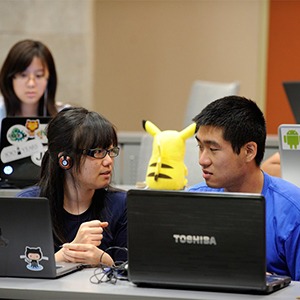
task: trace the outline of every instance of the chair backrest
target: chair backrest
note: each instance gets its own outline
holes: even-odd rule
[[[198,151],[197,143],[194,137],[193,137],[186,140],[186,149],[184,162],[188,170],[187,181],[188,179],[188,186],[191,186],[204,180],[201,175],[201,168],[198,163],[199,152]],[[150,135],[145,133],[141,138],[141,142],[138,161],[137,172],[137,182],[145,182],[147,169],[150,158],[152,153],[152,149],[153,137]]]
[[[193,118],[199,113],[211,102],[222,97],[232,95],[238,95],[240,87],[240,83],[236,81],[237,82],[226,83],[214,82],[195,80],[192,86],[191,91],[188,102],[183,126],[185,127],[191,124]]]
[[[153,137],[147,133],[146,133],[142,135],[141,141],[138,158],[137,171],[137,182],[145,182],[146,178],[146,174],[149,161],[152,153],[152,149]]]

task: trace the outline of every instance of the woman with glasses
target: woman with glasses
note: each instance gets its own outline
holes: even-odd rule
[[[24,40],[16,43],[10,50],[2,66],[0,73],[0,91],[2,95],[0,99],[0,127],[2,118],[9,116],[54,116],[57,112],[57,108],[55,104],[55,98],[57,83],[57,78],[54,60],[50,51],[45,44],[38,41],[30,40]]]
[[[95,112],[73,107],[64,109],[55,116],[50,122],[47,129],[48,149],[43,158],[42,165],[41,178],[37,186],[26,189],[19,194],[20,197],[31,197],[42,196],[49,199],[51,208],[56,256],[56,261],[79,262],[90,265],[96,265],[100,263],[111,266],[118,261],[126,261],[127,228],[126,192],[114,189],[110,185],[112,175],[114,159],[119,153],[117,136],[115,128],[107,119]]]

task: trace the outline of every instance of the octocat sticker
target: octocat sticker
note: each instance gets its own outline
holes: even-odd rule
[[[25,259],[23,260],[27,263],[26,268],[31,271],[41,271],[45,268],[40,264],[40,261],[44,260],[48,260],[48,257],[44,256],[43,255],[41,248],[42,247],[32,247],[26,246],[24,255],[20,255],[20,259]]]

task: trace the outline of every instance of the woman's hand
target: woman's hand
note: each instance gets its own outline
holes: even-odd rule
[[[75,238],[72,242],[72,243],[79,244],[89,244],[97,246],[99,246],[103,237],[103,228],[104,228],[108,226],[108,222],[102,222],[98,220],[95,220],[87,222],[81,224],[79,228]]]
[[[94,266],[99,265],[101,257],[101,264],[109,266],[113,266],[114,262],[110,255],[106,253],[100,249],[96,246],[91,244],[77,244],[73,243],[67,243],[62,246],[62,249],[58,251],[55,255],[56,261],[63,261],[77,263],[82,263],[88,265]]]
[[[106,253],[102,250],[98,248],[101,243],[103,236],[103,228],[108,227],[108,222],[101,222],[98,220],[94,220],[88,222],[82,223],[79,228],[75,238],[71,243],[64,244],[60,250],[56,252],[55,257],[56,261],[63,261],[68,262],[81,263],[94,266],[99,265],[101,257],[101,263],[105,265],[112,266],[114,262],[110,255]]]

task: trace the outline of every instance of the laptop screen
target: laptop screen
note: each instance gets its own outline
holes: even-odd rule
[[[0,276],[11,277],[48,278],[55,278],[80,269],[83,264],[60,263],[56,266],[54,254],[54,246],[52,228],[52,223],[49,203],[48,199],[42,197],[30,198],[6,197],[2,196],[0,199]],[[14,219],[14,224],[11,223]]]
[[[291,109],[296,121],[296,123],[300,124],[300,81],[285,81],[287,82],[283,82],[283,86],[290,105]]]
[[[265,201],[263,196],[258,194],[200,193],[145,190],[129,190],[128,195],[128,238],[129,260],[129,277],[134,283],[141,284],[169,285],[181,287],[246,289],[253,290],[262,290],[265,282],[266,263],[265,252]]]
[[[43,155],[47,148],[46,127],[51,118],[49,117],[7,117],[2,120],[1,130],[0,161],[0,168],[1,187],[20,188],[35,184],[39,180],[41,163]]]

